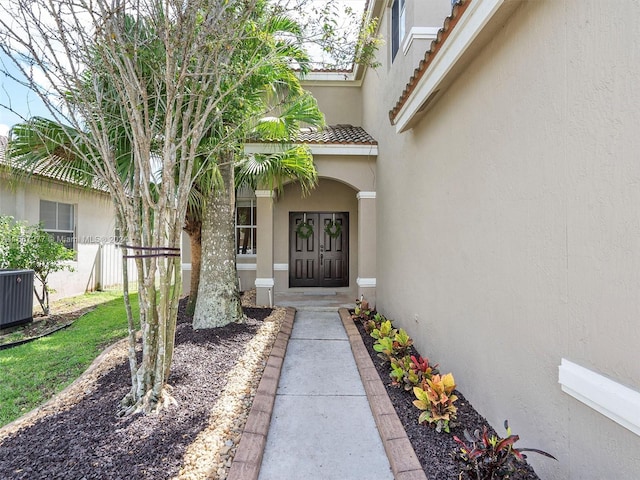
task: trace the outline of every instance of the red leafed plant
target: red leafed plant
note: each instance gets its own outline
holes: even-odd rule
[[[514,448],[514,443],[519,440],[519,435],[512,435],[506,419],[504,425],[507,432],[507,437],[503,438],[488,434],[487,427],[484,427],[482,434],[477,429],[472,436],[466,429],[463,434],[470,445],[455,436],[453,438],[462,447],[451,454],[460,467],[460,479],[479,480],[487,480],[508,479],[511,474],[517,472],[519,463],[524,465],[526,457],[522,452],[531,451],[555,459],[552,455],[539,449],[527,448]]]

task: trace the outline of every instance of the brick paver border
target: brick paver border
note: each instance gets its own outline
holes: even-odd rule
[[[292,330],[296,309],[289,307],[286,311],[285,317],[267,362],[262,378],[260,382],[231,467],[226,480],[257,480],[259,474],[273,409],[282,366],[288,343]]]

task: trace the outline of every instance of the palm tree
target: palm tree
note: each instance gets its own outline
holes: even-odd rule
[[[256,136],[262,139],[284,143],[284,152],[279,154],[245,157],[241,155],[242,143],[226,151],[216,164],[222,181],[222,188],[213,189],[207,199],[202,217],[201,234],[201,264],[192,264],[192,275],[199,275],[197,290],[191,285],[192,295],[196,294],[193,324],[195,328],[209,328],[222,326],[243,318],[237,281],[235,239],[235,188],[242,184],[253,186],[262,185],[269,188],[280,188],[286,180],[298,180],[306,191],[316,185],[317,175],[310,152],[305,146],[290,146],[302,124],[324,126],[324,118],[314,98],[302,88],[299,78],[291,65],[298,65],[303,73],[307,72],[309,56],[294,43],[301,33],[298,25],[285,16],[271,16],[266,9],[263,16],[257,15],[257,21],[263,22],[261,29],[270,34],[257,40],[261,44],[249,45],[248,49],[265,55],[268,50],[279,52],[265,67],[258,70],[242,88],[241,103],[226,120],[230,124],[243,126],[247,136]],[[191,238],[197,238],[197,231]]]

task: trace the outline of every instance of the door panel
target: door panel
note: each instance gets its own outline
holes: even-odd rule
[[[337,287],[348,286],[349,279],[348,266],[348,213],[316,213],[290,212],[290,256],[289,283],[290,287]],[[297,227],[306,220],[313,230],[310,236],[306,239],[297,234]],[[334,221],[340,228],[339,234],[333,226]],[[328,225],[331,231],[326,231]]]

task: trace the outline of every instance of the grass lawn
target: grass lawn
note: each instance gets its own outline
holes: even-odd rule
[[[96,309],[77,319],[72,326],[48,336],[20,346],[0,351],[0,427],[12,421],[41,404],[66,387],[82,373],[100,353],[107,346],[127,335],[127,320],[121,292],[98,292],[77,297],[82,305],[88,302],[98,304]],[[132,295],[131,300],[134,316],[138,315],[137,296]],[[56,313],[53,307],[51,313]]]

